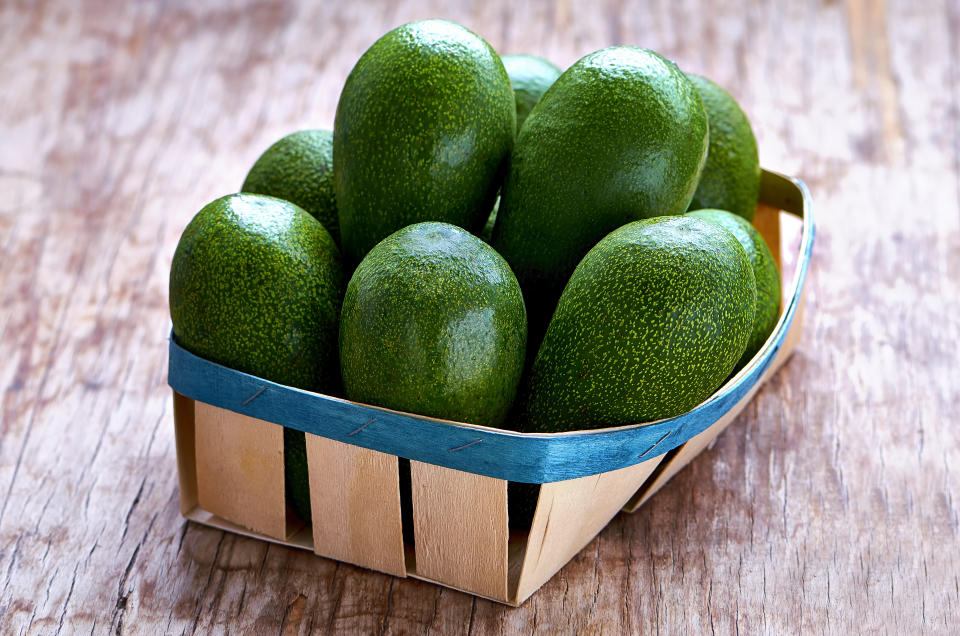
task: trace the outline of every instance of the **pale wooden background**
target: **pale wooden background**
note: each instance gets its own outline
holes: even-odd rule
[[[0,633],[370,632],[700,632],[869,631],[949,633],[960,615],[960,431],[960,319],[960,143],[958,77],[960,6],[938,2],[650,2],[338,2],[292,5],[270,2],[63,3],[6,1],[0,4],[0,521]],[[458,20],[486,37],[499,51],[540,53],[565,66],[596,48],[621,43],[649,46],[729,87],[752,117],[764,166],[803,177],[813,190],[820,228],[809,285],[808,330],[798,353],[721,438],[635,516],[621,516],[524,606],[515,610],[413,580],[401,580],[183,522],[178,511],[170,394],[166,385],[167,273],[178,235],[193,213],[209,200],[238,188],[254,158],[276,138],[301,127],[330,127],[342,82],[356,59],[381,33],[403,22],[432,15]]]

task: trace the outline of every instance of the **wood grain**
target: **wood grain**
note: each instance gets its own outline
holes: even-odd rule
[[[196,412],[195,401],[178,393],[174,392],[173,397],[173,409],[178,476],[178,483],[181,514],[185,514],[198,505],[198,498],[196,458],[196,435],[195,416]]]
[[[0,583],[0,633],[581,633],[702,632],[953,633],[960,610],[960,438],[955,431],[960,397],[960,69],[960,6],[948,0],[738,3],[711,0],[576,2],[331,2],[79,3],[13,1],[0,4]],[[165,383],[168,271],[179,233],[202,204],[239,187],[251,163],[272,141],[298,128],[331,126],[341,85],[356,59],[380,34],[409,19],[446,16],[480,33],[500,51],[539,53],[564,66],[596,48],[623,43],[650,47],[729,88],[753,120],[763,166],[805,179],[814,195],[820,228],[809,285],[805,335],[796,353],[722,435],[633,516],[620,515],[519,609],[184,522],[180,516],[170,392]]]
[[[309,468],[314,550],[317,554],[399,576],[406,576],[405,560],[401,519],[401,508],[397,457],[309,434],[305,436]]]
[[[625,504],[651,474],[661,461],[662,457],[655,457],[636,465],[596,475],[542,485],[519,577],[516,597],[518,601],[525,600],[589,542]]]
[[[501,480],[411,460],[411,473],[416,572],[421,577],[503,602],[508,602],[507,570],[509,531],[508,526],[507,481]]]
[[[197,502],[204,510],[259,533],[278,539],[284,539],[289,535],[285,493],[283,428],[279,426],[195,401],[194,431]]]

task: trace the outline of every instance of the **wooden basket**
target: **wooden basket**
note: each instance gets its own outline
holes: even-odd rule
[[[683,416],[655,422],[593,431],[551,434],[525,434],[402,413],[283,386],[203,360],[170,342],[169,382],[174,392],[174,413],[182,514],[192,521],[290,546],[313,550],[317,554],[403,577],[411,576],[512,605],[520,605],[581,549],[622,509],[632,513],[723,431],[794,349],[802,331],[803,287],[815,232],[808,192],[802,182],[764,170],[755,222],[781,267],[781,215],[793,215],[803,220],[791,281],[784,275],[782,313],[773,333],[753,360],[706,401]],[[305,431],[313,522],[307,528],[286,508],[284,479],[283,426]],[[542,484],[530,530],[511,532],[508,525],[508,481]],[[399,458],[410,459],[413,536],[403,537]]]

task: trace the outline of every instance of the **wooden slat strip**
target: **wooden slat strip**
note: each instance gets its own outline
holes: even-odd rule
[[[179,489],[181,513],[185,514],[196,506],[198,502],[196,464],[195,438],[195,401],[185,397],[173,391],[173,406],[178,472]]]
[[[317,554],[399,576],[406,576],[402,530],[397,457],[313,435],[306,434],[306,447],[309,467],[314,550]]]
[[[198,503],[204,510],[252,530],[278,538],[285,538],[290,534],[287,522],[285,493],[283,438],[282,427],[206,404],[197,401],[195,412],[195,439],[197,494]]]
[[[411,461],[416,574],[443,584],[504,602],[508,601],[507,578],[508,529],[507,512],[507,485],[506,481],[418,462]]]
[[[542,486],[528,541],[517,589],[513,596],[514,602],[521,603],[549,579],[592,539],[614,516],[660,462],[661,456],[630,467],[597,475],[546,484]]]

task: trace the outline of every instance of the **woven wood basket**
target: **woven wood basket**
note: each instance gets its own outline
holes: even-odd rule
[[[803,288],[813,244],[814,226],[808,191],[801,181],[764,170],[755,222],[781,267],[784,295],[780,319],[769,339],[752,361],[702,404],[683,416],[655,422],[593,431],[552,434],[523,434],[393,411],[283,386],[203,360],[170,342],[169,383],[172,388],[182,515],[191,521],[294,547],[401,577],[411,576],[511,605],[520,605],[580,550],[621,510],[635,511],[727,427],[769,377],[784,363],[800,339],[803,313]],[[313,522],[307,527],[287,508],[284,494],[283,425],[306,432]],[[508,481],[542,484],[530,528],[511,531],[508,525]],[[410,459],[412,536],[403,536],[399,458]],[[796,240],[782,240],[781,232],[793,221]]]

